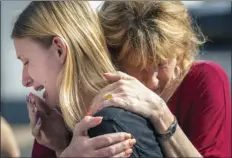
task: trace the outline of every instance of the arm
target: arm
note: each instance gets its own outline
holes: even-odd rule
[[[172,137],[166,140],[161,140],[160,143],[163,150],[165,154],[165,156],[170,157],[202,157],[202,156],[197,150],[187,137],[179,126],[178,124],[177,127],[176,131]],[[167,116],[165,120],[160,121],[159,123],[155,123],[154,125],[157,129],[158,127],[160,131],[166,131],[172,122],[173,121],[173,117],[172,114],[164,114]],[[169,118],[171,119],[168,119]]]
[[[1,118],[1,156],[6,157],[20,157],[20,151],[18,145],[16,141],[11,127],[6,120],[2,117]]]
[[[192,104],[190,112],[187,114],[186,121],[184,129],[185,135],[179,126],[176,132],[169,140],[165,141],[161,141],[162,146],[167,156],[196,157],[202,156],[207,157],[230,157],[231,144],[229,144],[231,141],[231,123],[230,116],[231,118],[229,87],[227,76],[221,68],[215,64],[204,64],[196,67],[200,73],[196,74],[199,79],[194,82],[190,88],[193,94],[193,100],[188,103]],[[168,110],[165,119],[160,120],[159,124],[154,124],[155,127],[165,131],[171,123],[173,118]]]

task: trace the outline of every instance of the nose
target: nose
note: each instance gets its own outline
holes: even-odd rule
[[[148,88],[152,90],[156,90],[159,86],[158,73],[157,69],[155,69],[149,68],[151,69],[147,69],[143,71],[144,81],[145,79],[145,84],[147,87]]]
[[[28,72],[28,69],[25,67],[24,66],[22,73],[22,83],[24,87],[28,87],[32,86],[33,82],[33,80],[30,76]]]

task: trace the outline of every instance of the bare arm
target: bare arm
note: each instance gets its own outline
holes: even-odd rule
[[[191,115],[184,116],[188,126],[185,132],[185,134],[178,125],[176,132],[167,140],[161,140],[161,146],[166,156],[171,157],[206,157],[210,156],[217,157],[230,157],[231,146],[229,142],[230,138],[231,128],[230,97],[229,95],[228,80],[223,72],[220,77],[216,77],[222,72],[217,71],[220,68],[213,69],[206,64],[200,67],[202,70],[197,67],[199,73],[200,71],[198,80],[194,80],[194,82],[190,82],[190,87],[187,87],[185,92],[189,92],[191,88],[191,93],[181,95],[182,99],[188,96],[192,96],[190,100],[184,103],[183,108],[191,104]],[[165,133],[173,121],[173,115],[165,103],[160,103],[161,98],[152,92],[134,78],[121,72],[118,74],[110,74],[106,75],[106,78],[113,83],[104,88],[95,99],[94,105],[102,105],[102,107],[115,106],[128,110],[150,119],[158,133]],[[108,94],[112,95],[111,99],[105,99],[101,96],[105,96]],[[221,83],[222,79],[225,79],[224,83]],[[194,98],[194,104],[190,101]]]
[[[10,126],[7,122],[2,116],[1,118],[1,151],[1,156],[14,157],[20,157],[20,151],[18,145],[16,141],[12,130]],[[2,154],[6,154],[4,155],[2,155]]]
[[[167,157],[202,157],[202,156],[193,145],[187,137],[179,126],[178,124],[177,127],[177,128],[173,136],[166,140],[161,140],[160,142],[163,150]],[[165,115],[166,120],[160,120],[160,122],[158,123],[153,123],[154,126],[158,128],[161,133],[164,133],[168,128],[171,124],[173,120],[173,116],[169,110],[168,111]]]

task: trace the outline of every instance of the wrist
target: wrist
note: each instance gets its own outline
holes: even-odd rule
[[[158,133],[165,133],[169,128],[173,122],[175,118],[173,114],[172,114],[168,108],[167,108],[163,111],[165,112],[160,113],[160,114],[158,117],[156,113],[156,115],[153,115],[153,119],[151,119],[156,121],[152,121],[153,125]]]

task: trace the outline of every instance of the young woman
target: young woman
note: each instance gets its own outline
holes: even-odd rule
[[[39,1],[37,2],[31,2],[23,12],[19,16],[13,27],[12,36],[18,59],[23,63],[22,82],[25,87],[32,87],[36,90],[46,89],[43,95],[46,105],[42,100],[31,93],[27,98],[28,107],[32,131],[39,143],[53,150],[59,155],[63,157],[73,157],[68,151],[70,150],[75,151],[76,156],[80,157],[84,156],[91,157],[95,156],[100,157],[107,157],[115,155],[119,157],[123,156],[138,157],[161,157],[163,156],[158,143],[156,134],[150,121],[140,116],[125,110],[117,108],[105,108],[94,114],[96,123],[102,122],[99,126],[90,129],[88,133],[91,137],[95,137],[109,133],[120,132],[124,139],[119,140],[119,142],[124,141],[124,144],[114,145],[115,150],[113,153],[111,148],[110,152],[100,156],[98,149],[107,145],[99,141],[93,153],[86,153],[78,146],[79,150],[73,150],[73,139],[69,145],[70,137],[70,133],[65,129],[65,123],[68,129],[76,135],[81,135],[83,129],[74,126],[87,115],[89,107],[93,98],[99,90],[106,86],[108,83],[102,75],[105,72],[116,72],[107,52],[106,44],[97,16],[91,9],[87,2],[71,1]],[[49,153],[39,153],[41,148],[34,152],[32,157],[50,157]],[[65,122],[64,124],[57,108],[60,108]],[[47,140],[45,143],[40,140]],[[50,128],[50,132],[45,131]],[[46,104],[51,106],[47,108]],[[88,116],[85,120],[89,120]],[[56,135],[55,139],[51,139]]]

